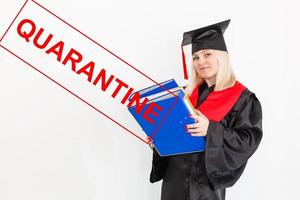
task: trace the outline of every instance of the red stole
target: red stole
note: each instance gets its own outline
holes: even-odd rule
[[[245,86],[240,83],[241,82],[236,81],[235,85],[233,86],[220,91],[214,91],[210,92],[210,93],[204,102],[197,108],[196,109],[200,111],[202,113],[210,120],[216,121],[218,122],[222,120],[229,112],[233,107],[239,98],[241,94],[246,88]],[[196,107],[197,102],[199,94],[198,93],[198,89],[201,85],[197,87],[196,87],[189,98],[194,107]]]

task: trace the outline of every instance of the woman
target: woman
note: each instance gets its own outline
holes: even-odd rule
[[[189,84],[185,89],[194,107],[197,114],[190,116],[198,122],[196,123],[187,125],[187,133],[193,137],[206,136],[206,147],[204,152],[200,152],[173,156],[160,157],[155,148],[153,148],[153,158],[152,169],[150,179],[152,183],[163,179],[161,195],[161,200],[225,200],[225,188],[232,186],[239,178],[244,170],[248,160],[258,147],[262,137],[262,112],[260,103],[253,92],[249,91],[246,87],[236,80],[234,75],[230,67],[227,50],[223,36],[223,34],[230,21],[228,20],[199,29],[185,33],[182,46],[192,44],[192,55],[193,59],[192,76]],[[184,75],[187,77],[186,70]]]

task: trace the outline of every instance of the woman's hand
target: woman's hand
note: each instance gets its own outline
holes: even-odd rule
[[[191,124],[186,125],[186,131],[192,136],[205,136],[207,135],[207,131],[209,123],[209,121],[204,114],[203,114],[199,111],[195,109],[196,115],[191,114],[191,116],[190,117],[195,119],[197,123]]]
[[[146,138],[148,142],[149,147],[150,147],[152,150],[154,146],[155,147],[153,143],[151,138],[147,136]]]

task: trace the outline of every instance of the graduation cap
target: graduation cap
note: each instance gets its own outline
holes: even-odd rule
[[[188,77],[184,51],[182,47],[187,45],[192,44],[192,54],[200,50],[205,49],[214,49],[218,50],[227,51],[227,50],[223,35],[230,22],[230,18],[229,20],[224,21],[194,30],[187,32],[186,31],[183,35],[183,40],[181,46],[182,53],[183,67],[184,73],[184,77],[187,81]]]

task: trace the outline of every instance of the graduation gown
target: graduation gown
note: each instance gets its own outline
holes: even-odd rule
[[[161,200],[221,200],[225,199],[225,188],[232,186],[239,178],[244,170],[248,160],[258,147],[262,137],[262,112],[260,102],[251,91],[246,88],[237,96],[237,99],[229,111],[220,121],[210,120],[207,132],[206,141],[206,148],[205,152],[201,152],[179,155],[160,157],[155,148],[153,148],[153,153],[152,168],[150,176],[150,182],[153,183],[163,179],[161,194]],[[205,82],[197,88],[196,108],[202,105],[213,90],[214,86],[209,88]]]

